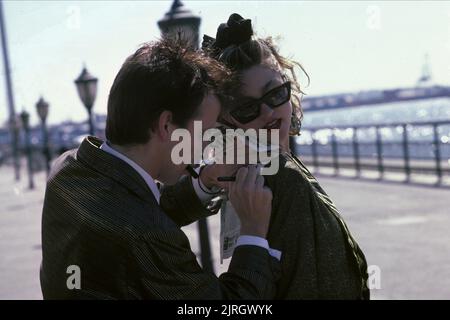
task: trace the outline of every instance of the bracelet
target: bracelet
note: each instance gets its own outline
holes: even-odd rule
[[[206,166],[206,165],[202,166],[201,166],[198,174],[198,178],[197,178],[200,189],[205,193],[209,195],[217,195],[221,193],[221,188],[219,191],[213,192],[206,190],[205,189],[202,185],[200,177],[203,170]]]

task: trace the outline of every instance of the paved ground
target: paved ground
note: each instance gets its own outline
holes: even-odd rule
[[[355,237],[365,252],[369,265],[378,265],[381,271],[381,290],[373,290],[373,297],[377,299],[450,299],[450,190],[438,189],[431,187],[419,187],[380,183],[345,180],[325,179],[320,177],[319,179],[340,209]]]
[[[450,190],[437,188],[331,178],[319,175],[319,180],[325,189],[336,202],[354,235],[366,254],[369,264],[378,266],[381,273],[380,281],[381,289],[372,291],[372,297],[376,299],[450,299]],[[12,169],[0,166],[0,299],[41,299],[38,273],[41,256],[40,249],[40,219],[45,181],[44,173],[36,176],[36,189],[29,192],[25,179],[19,183],[14,183]],[[227,263],[221,266],[218,262],[218,238],[219,228],[218,217],[212,217],[209,221],[215,268],[219,272],[227,269]],[[197,228],[195,224],[184,229],[190,239],[194,252],[198,253]]]
[[[0,299],[42,299],[39,281],[39,268],[41,257],[41,250],[40,245],[41,241],[40,230],[41,212],[43,200],[45,183],[45,176],[41,174],[36,177],[36,189],[32,191],[29,190],[24,176],[19,184],[14,181],[13,171],[9,168],[0,167]]]

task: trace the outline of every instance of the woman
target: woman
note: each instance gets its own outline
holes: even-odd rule
[[[277,298],[284,299],[369,299],[369,292],[367,285],[367,265],[364,255],[350,233],[335,205],[300,159],[289,150],[289,135],[299,135],[302,115],[299,96],[302,92],[295,77],[294,66],[299,64],[290,61],[279,54],[271,38],[264,39],[254,38],[250,19],[243,19],[239,14],[232,14],[227,23],[221,24],[218,29],[216,39],[205,36],[202,48],[209,55],[222,62],[232,70],[240,81],[240,88],[231,94],[234,98],[227,107],[221,121],[227,125],[245,129],[254,128],[279,129],[281,153],[279,172],[272,176],[266,176],[267,182],[273,193],[273,207],[268,239],[272,248],[282,251],[282,273]]]

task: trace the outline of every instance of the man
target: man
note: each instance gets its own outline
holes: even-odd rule
[[[171,141],[172,131],[184,127],[192,133],[194,121],[201,121],[205,130],[214,126],[220,111],[220,89],[229,74],[220,64],[186,48],[175,41],[164,40],[144,45],[126,60],[115,79],[109,95],[106,133],[107,143],[91,136],[86,138],[78,149],[66,152],[55,163],[47,184],[42,221],[42,239],[43,259],[41,269],[41,287],[45,299],[224,299],[265,299],[274,297],[280,262],[270,254],[266,238],[270,216],[272,194],[264,185],[264,179],[258,175],[255,167],[241,168],[229,190],[229,196],[242,221],[242,235],[227,272],[218,277],[201,269],[180,226],[190,223],[199,218],[217,212],[206,210],[196,195],[189,176],[185,176],[179,181],[180,176],[186,173],[186,165],[175,165],[171,158],[171,152],[175,142]],[[178,183],[161,193],[155,180],[168,185]]]

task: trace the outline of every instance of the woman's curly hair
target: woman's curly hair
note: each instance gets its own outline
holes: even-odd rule
[[[299,83],[295,70],[297,66],[306,76],[308,80],[308,86],[310,80],[309,76],[301,64],[283,56],[279,53],[279,49],[276,45],[273,37],[259,38],[251,36],[249,40],[236,44],[231,44],[222,49],[215,47],[212,40],[216,40],[205,35],[203,50],[210,56],[225,64],[230,69],[233,71],[233,76],[239,79],[242,72],[256,65],[264,65],[276,69],[282,73],[283,77],[291,82],[292,90],[292,97],[293,115],[291,119],[291,124],[290,135],[299,135],[303,117],[303,113],[301,105],[301,98],[304,93]],[[233,107],[231,99],[230,105],[226,106],[228,110]]]

